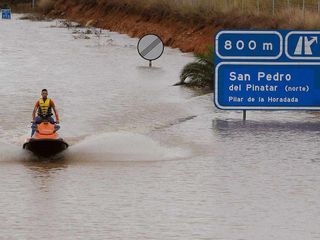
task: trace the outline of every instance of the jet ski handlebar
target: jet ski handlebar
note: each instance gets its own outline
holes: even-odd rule
[[[50,123],[54,124],[59,124],[55,121]],[[34,124],[35,122],[36,121],[31,121],[31,124]],[[44,122],[48,122],[50,121],[42,121]]]

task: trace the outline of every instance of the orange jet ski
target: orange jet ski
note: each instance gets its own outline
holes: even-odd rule
[[[26,141],[23,145],[23,149],[26,149],[32,152],[36,155],[46,157],[52,156],[57,154],[63,151],[68,148],[68,144],[61,138],[59,136],[57,132],[58,131],[60,127],[47,121],[44,121],[36,126],[36,130],[32,137],[26,140]]]

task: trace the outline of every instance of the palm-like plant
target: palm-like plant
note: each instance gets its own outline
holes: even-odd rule
[[[175,85],[185,85],[190,86],[205,87],[209,86],[211,90],[212,88],[213,90],[214,67],[214,51],[213,46],[209,46],[207,52],[203,54],[197,54],[195,55],[196,59],[196,61],[188,64],[184,67],[180,75],[180,82]]]

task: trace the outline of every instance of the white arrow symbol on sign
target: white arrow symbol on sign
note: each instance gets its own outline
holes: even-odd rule
[[[307,55],[312,55],[311,45],[315,43],[315,42],[318,43],[318,38],[316,36],[312,37],[311,36],[311,40],[307,39],[309,38],[305,36],[304,39],[304,54]],[[303,39],[303,37],[300,37],[295,50],[294,55],[302,55]]]

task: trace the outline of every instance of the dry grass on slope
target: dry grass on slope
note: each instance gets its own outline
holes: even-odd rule
[[[160,21],[164,19],[170,19],[188,23],[195,25],[211,25],[214,27],[218,26],[222,28],[246,28],[250,29],[255,28],[264,29],[275,28],[288,29],[316,29],[320,27],[320,15],[315,11],[306,10],[303,12],[298,4],[299,0],[291,0],[290,8],[283,7],[278,9],[274,16],[270,11],[271,1],[260,1],[260,12],[257,11],[256,0],[243,0],[246,4],[245,11],[241,10],[241,0],[226,0],[222,1],[212,0],[70,0],[76,5],[82,5],[84,11],[98,5],[100,10],[106,13],[117,11],[140,15],[147,21],[150,19]],[[306,6],[313,6],[314,0],[306,0]],[[280,0],[284,2],[288,0]],[[51,1],[49,0],[41,0],[44,1]]]

